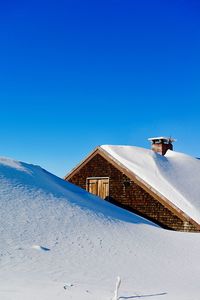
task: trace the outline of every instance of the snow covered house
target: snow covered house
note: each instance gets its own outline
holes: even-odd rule
[[[164,137],[148,139],[152,142],[152,150],[131,146],[113,146],[107,145],[99,146],[65,177],[65,179],[98,196],[119,206],[146,218],[158,224],[164,228],[182,231],[200,231],[200,161],[194,158],[182,153],[175,152],[172,145],[173,139]]]

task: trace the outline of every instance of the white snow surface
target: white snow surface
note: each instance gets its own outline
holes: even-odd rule
[[[195,221],[200,224],[200,160],[199,160],[188,155],[170,150],[163,156],[151,150],[132,146],[116,146],[104,145],[100,147],[104,150],[120,163],[127,168],[144,181],[151,186],[158,192],[169,200],[173,204],[184,212]]]
[[[62,300],[66,299],[79,300],[110,300],[116,296],[116,281],[119,276],[121,283],[118,293],[118,300],[127,299],[186,300],[199,300],[200,287],[199,283],[200,279],[200,235],[196,233],[181,233],[164,230],[144,219],[112,205],[61,179],[36,166],[10,160],[0,159],[0,300]]]

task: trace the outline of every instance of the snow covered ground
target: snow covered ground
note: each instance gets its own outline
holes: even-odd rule
[[[198,300],[200,292],[200,235],[196,233],[180,233],[163,230],[142,218],[116,207],[58,178],[39,167],[6,159],[0,159],[0,300],[59,300],[63,299],[84,300],[112,300],[118,275],[121,279],[121,285],[119,291],[119,299],[192,300]]]

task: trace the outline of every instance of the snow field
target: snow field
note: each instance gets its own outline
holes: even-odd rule
[[[3,159],[0,163],[0,300],[30,300],[34,299],[43,300],[67,299],[80,300],[110,300],[116,296],[116,282],[119,275],[121,282],[118,293],[118,299],[136,299],[197,300],[199,293],[200,268],[199,264],[200,254],[200,235],[193,233],[180,233],[163,230],[146,220],[110,204],[58,178],[37,166]]]

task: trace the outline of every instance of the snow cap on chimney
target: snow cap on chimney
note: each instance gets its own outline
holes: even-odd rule
[[[168,149],[173,150],[173,146],[172,143],[176,141],[176,140],[170,137],[156,137],[152,138],[148,138],[149,141],[151,141],[151,148],[153,151],[158,153],[162,155],[165,155]]]

